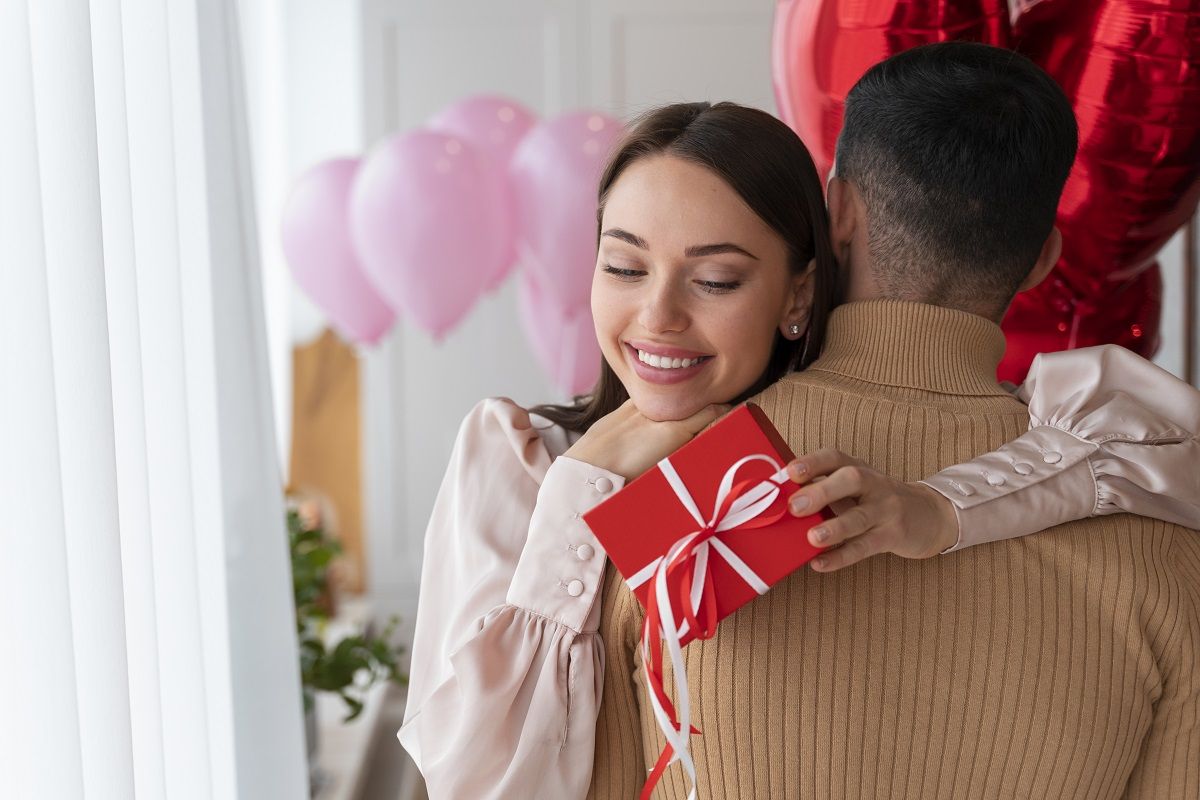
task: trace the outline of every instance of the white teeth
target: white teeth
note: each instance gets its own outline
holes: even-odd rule
[[[639,360],[651,366],[663,369],[673,369],[690,367],[699,363],[701,358],[686,359],[662,357],[642,350],[637,350]]]

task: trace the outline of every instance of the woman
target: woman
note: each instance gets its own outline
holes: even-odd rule
[[[600,238],[591,302],[605,363],[594,391],[571,406],[524,409],[503,398],[477,404],[462,426],[428,529],[408,707],[399,737],[425,775],[432,797],[583,797],[588,790],[604,661],[597,630],[606,559],[580,515],[696,435],[726,410],[816,359],[838,285],[820,184],[808,153],[791,131],[768,114],[728,104],[668,105],[643,117],[617,152],[600,182]],[[1084,441],[1073,468],[1095,474],[1096,493],[1059,502],[1044,485],[981,486],[968,503],[952,488],[956,467],[922,485],[902,485],[832,452],[798,459],[794,479],[827,478],[796,493],[810,501],[803,514],[834,501],[856,503],[861,511],[830,524],[822,546],[850,542],[824,555],[818,569],[836,569],[877,550],[915,558],[977,543],[960,537],[956,512],[964,515],[963,536],[997,538],[1034,532],[1071,518],[1123,510],[1200,525],[1200,499],[1173,490],[1173,466],[1199,457],[1200,404],[1193,390],[1132,356],[1103,348],[1041,358],[1022,393],[1032,412],[1030,439]],[[1141,430],[1140,442],[1163,441],[1163,429],[1176,434],[1165,447],[1107,446],[1119,413],[1124,430]],[[704,349],[675,351],[654,341],[684,327]],[[1142,407],[1105,408],[1113,380],[1142,400]],[[994,498],[986,514],[1006,521],[999,527],[971,516],[984,495]],[[1167,408],[1183,409],[1189,429],[1181,432],[1160,415]],[[1165,514],[1156,494],[1177,494]],[[652,261],[659,279],[645,282]]]

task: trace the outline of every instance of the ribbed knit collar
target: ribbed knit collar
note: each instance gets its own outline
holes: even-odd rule
[[[837,307],[830,316],[823,353],[808,369],[820,370],[876,384],[923,390],[945,394],[985,396],[1006,394],[997,382],[996,371],[1005,350],[1005,339],[998,325],[978,315],[931,305],[897,300],[871,300],[850,303]]]

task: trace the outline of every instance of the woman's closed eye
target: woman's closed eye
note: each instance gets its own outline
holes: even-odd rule
[[[741,285],[741,281],[723,281],[695,280],[697,284],[710,293],[719,294],[732,291]],[[645,274],[644,270],[615,267],[611,265],[605,265],[603,271],[622,280],[632,280]]]

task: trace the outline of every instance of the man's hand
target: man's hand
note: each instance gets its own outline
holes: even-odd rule
[[[811,561],[814,570],[832,572],[877,554],[888,552],[907,558],[927,558],[938,554],[957,543],[959,535],[957,515],[949,500],[923,484],[898,481],[837,450],[825,449],[798,458],[788,465],[788,475],[797,484],[807,484],[792,495],[788,505],[796,517],[812,514],[827,506],[837,514],[836,518],[822,523],[808,532],[812,545],[830,549]]]

